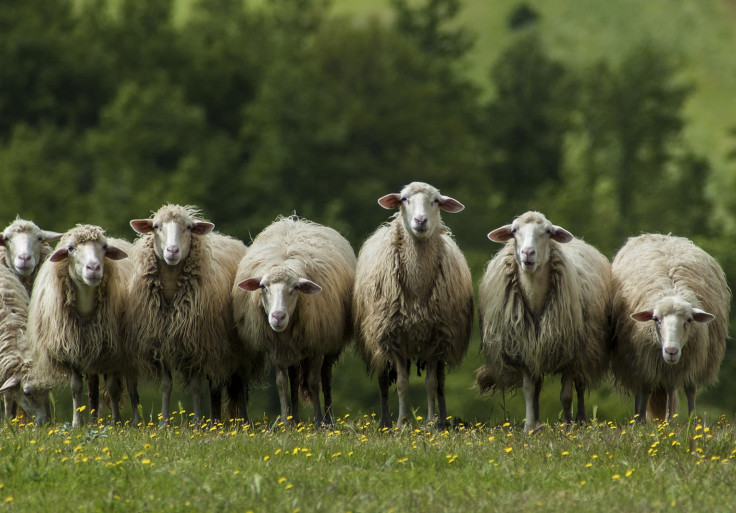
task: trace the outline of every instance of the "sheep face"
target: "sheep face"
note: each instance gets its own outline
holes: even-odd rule
[[[513,238],[515,242],[515,256],[517,264],[523,272],[532,274],[546,265],[549,259],[550,251],[549,241],[553,240],[560,243],[566,243],[572,240],[573,236],[566,230],[549,222],[544,215],[536,212],[527,212],[514,220],[511,224],[503,226],[492,231],[488,234],[488,238],[494,242],[505,243]]]
[[[214,228],[214,224],[196,219],[194,215],[195,211],[190,207],[184,207],[173,205],[165,205],[150,219],[131,220],[130,225],[137,232],[143,234],[153,234],[154,240],[154,250],[158,259],[171,266],[175,266],[186,259],[189,254],[192,235],[202,236],[211,232]]]
[[[405,230],[416,239],[420,240],[428,238],[441,226],[440,215],[440,209],[453,213],[459,212],[464,209],[463,205],[451,197],[441,195],[437,189],[427,184],[419,182],[413,182],[402,189],[400,193],[389,194],[379,199],[378,204],[387,209],[400,208],[400,213]]]
[[[43,243],[57,240],[62,237],[61,233],[41,230],[34,222],[17,219],[0,234],[0,245],[6,247],[6,263],[18,276],[30,276],[40,263],[41,248]]]
[[[653,321],[655,324],[658,341],[661,346],[662,356],[665,362],[669,364],[677,364],[680,360],[683,348],[687,343],[692,322],[708,323],[714,320],[715,316],[695,307],[678,297],[670,296],[659,300],[652,309],[631,314],[631,318],[639,322],[646,322]]]
[[[260,290],[262,307],[266,313],[268,322],[274,332],[283,332],[287,327],[296,307],[299,295],[298,293],[310,295],[318,293],[322,290],[320,286],[310,280],[298,277],[293,274],[281,269],[276,268],[261,277],[251,278],[238,283],[239,287],[250,292]]]
[[[6,400],[12,400],[19,404],[24,411],[34,419],[37,424],[43,424],[49,421],[50,412],[49,397],[48,390],[35,386],[28,382],[23,383],[22,379],[18,375],[14,375],[7,379],[0,389],[0,392],[6,396]]]
[[[48,259],[52,262],[61,262],[67,259],[69,268],[69,275],[75,282],[95,288],[102,280],[104,273],[104,259],[118,260],[128,257],[126,253],[120,249],[108,243],[101,228],[89,226],[79,226],[65,235],[60,245]]]

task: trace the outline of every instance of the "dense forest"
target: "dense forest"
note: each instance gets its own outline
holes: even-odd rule
[[[365,237],[390,215],[375,200],[413,180],[427,181],[466,205],[464,213],[445,216],[477,278],[496,248],[485,234],[528,209],[538,210],[611,257],[629,236],[651,231],[689,236],[721,261],[730,280],[736,277],[736,245],[725,191],[714,191],[712,156],[699,153],[683,135],[688,121],[683,110],[694,88],[684,75],[677,54],[645,37],[614,61],[605,55],[583,67],[551,54],[539,33],[544,17],[528,3],[511,4],[503,23],[509,41],[484,73],[485,84],[471,79],[465,69],[476,36],[456,20],[463,6],[459,0],[391,0],[391,18],[350,16],[322,0],[191,1],[185,16],[175,16],[177,0],[3,0],[0,22],[0,223],[9,224],[17,215],[34,220],[45,229],[63,231],[80,222],[99,224],[114,236],[134,237],[127,221],[147,216],[165,202],[196,204],[220,231],[248,241],[277,216],[294,213],[339,229],[358,250]],[[705,400],[726,412],[736,410],[736,401],[728,390],[736,385],[736,357],[729,343],[720,386],[707,392]],[[377,402],[377,387],[366,377],[366,401]],[[473,375],[465,375],[457,390],[466,395]]]

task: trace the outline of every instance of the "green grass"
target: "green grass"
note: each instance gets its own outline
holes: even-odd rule
[[[481,424],[444,433],[415,422],[403,430],[380,430],[372,416],[338,418],[333,430],[316,430],[310,426],[287,428],[264,419],[252,426],[182,427],[189,415],[177,411],[169,429],[98,426],[76,429],[59,426],[38,428],[14,423],[0,431],[0,509],[11,511],[247,511],[259,512],[366,511],[567,511],[577,506],[593,511],[730,511],[734,507],[733,490],[736,485],[734,427],[723,418],[712,426],[696,421],[645,425],[602,423],[566,430],[558,424],[548,425],[531,436],[510,425],[489,428]]]

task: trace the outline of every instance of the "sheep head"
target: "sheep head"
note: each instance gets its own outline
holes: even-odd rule
[[[299,296],[296,292],[309,295],[318,293],[322,290],[320,286],[305,278],[301,278],[283,268],[275,267],[262,276],[247,279],[238,283],[239,287],[250,292],[261,291],[261,302],[271,328],[276,332],[283,332],[287,327],[296,307]]]
[[[128,257],[124,251],[108,243],[103,229],[99,227],[90,225],[78,225],[62,236],[61,240],[57,248],[48,259],[52,262],[61,262],[68,259],[69,273],[70,277],[76,282],[91,287],[96,287],[101,282],[104,275],[104,259],[118,260]]]
[[[680,360],[682,351],[688,340],[690,330],[693,322],[700,323],[708,323],[714,320],[715,316],[692,305],[688,302],[676,296],[669,296],[661,299],[650,309],[631,314],[631,318],[639,322],[654,322],[658,341],[661,346],[662,356],[665,362],[669,364],[677,364]]]
[[[57,232],[41,230],[35,223],[18,218],[0,234],[0,246],[6,247],[6,264],[19,276],[30,276],[40,263],[41,255],[41,248],[44,243],[58,240],[63,235]]]
[[[192,235],[201,236],[208,234],[214,229],[214,224],[200,219],[199,212],[195,207],[174,205],[169,205],[162,206],[150,219],[138,219],[129,221],[131,226],[136,232],[143,234],[153,234],[154,240],[154,250],[158,259],[164,261],[167,265],[175,266],[186,259],[189,254]]]
[[[49,390],[35,385],[22,379],[20,375],[14,374],[4,382],[0,389],[0,393],[6,397],[6,401],[9,400],[15,401],[27,414],[31,416],[38,425],[44,424],[50,420]]]
[[[420,182],[413,182],[403,188],[400,193],[389,194],[380,198],[378,202],[381,206],[387,209],[399,208],[404,228],[413,237],[418,240],[426,239],[436,232],[441,225],[440,209],[453,213],[463,211],[464,205],[450,197],[441,195],[437,189],[430,185]]]
[[[569,242],[573,239],[573,235],[563,228],[552,224],[543,214],[536,212],[528,212],[516,218],[511,224],[503,226],[492,231],[488,234],[488,238],[495,242],[504,243],[514,238],[515,243],[515,256],[518,267],[524,272],[533,274],[539,269],[545,267],[550,258],[550,239],[563,244]]]

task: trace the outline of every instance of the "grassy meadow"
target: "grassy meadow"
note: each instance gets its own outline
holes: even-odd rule
[[[380,430],[373,415],[340,417],[331,429],[318,430],[306,425],[287,427],[264,418],[252,425],[216,425],[188,426],[188,413],[176,411],[170,428],[99,425],[75,429],[57,424],[40,428],[15,422],[0,431],[0,511],[176,511],[301,512],[510,511],[567,511],[578,506],[590,511],[732,511],[736,501],[733,492],[736,482],[736,430],[725,417],[711,425],[700,420],[675,419],[673,424],[596,423],[566,429],[556,422],[528,435],[508,423],[494,428],[478,424],[443,432],[427,426],[418,417],[404,429]]]

